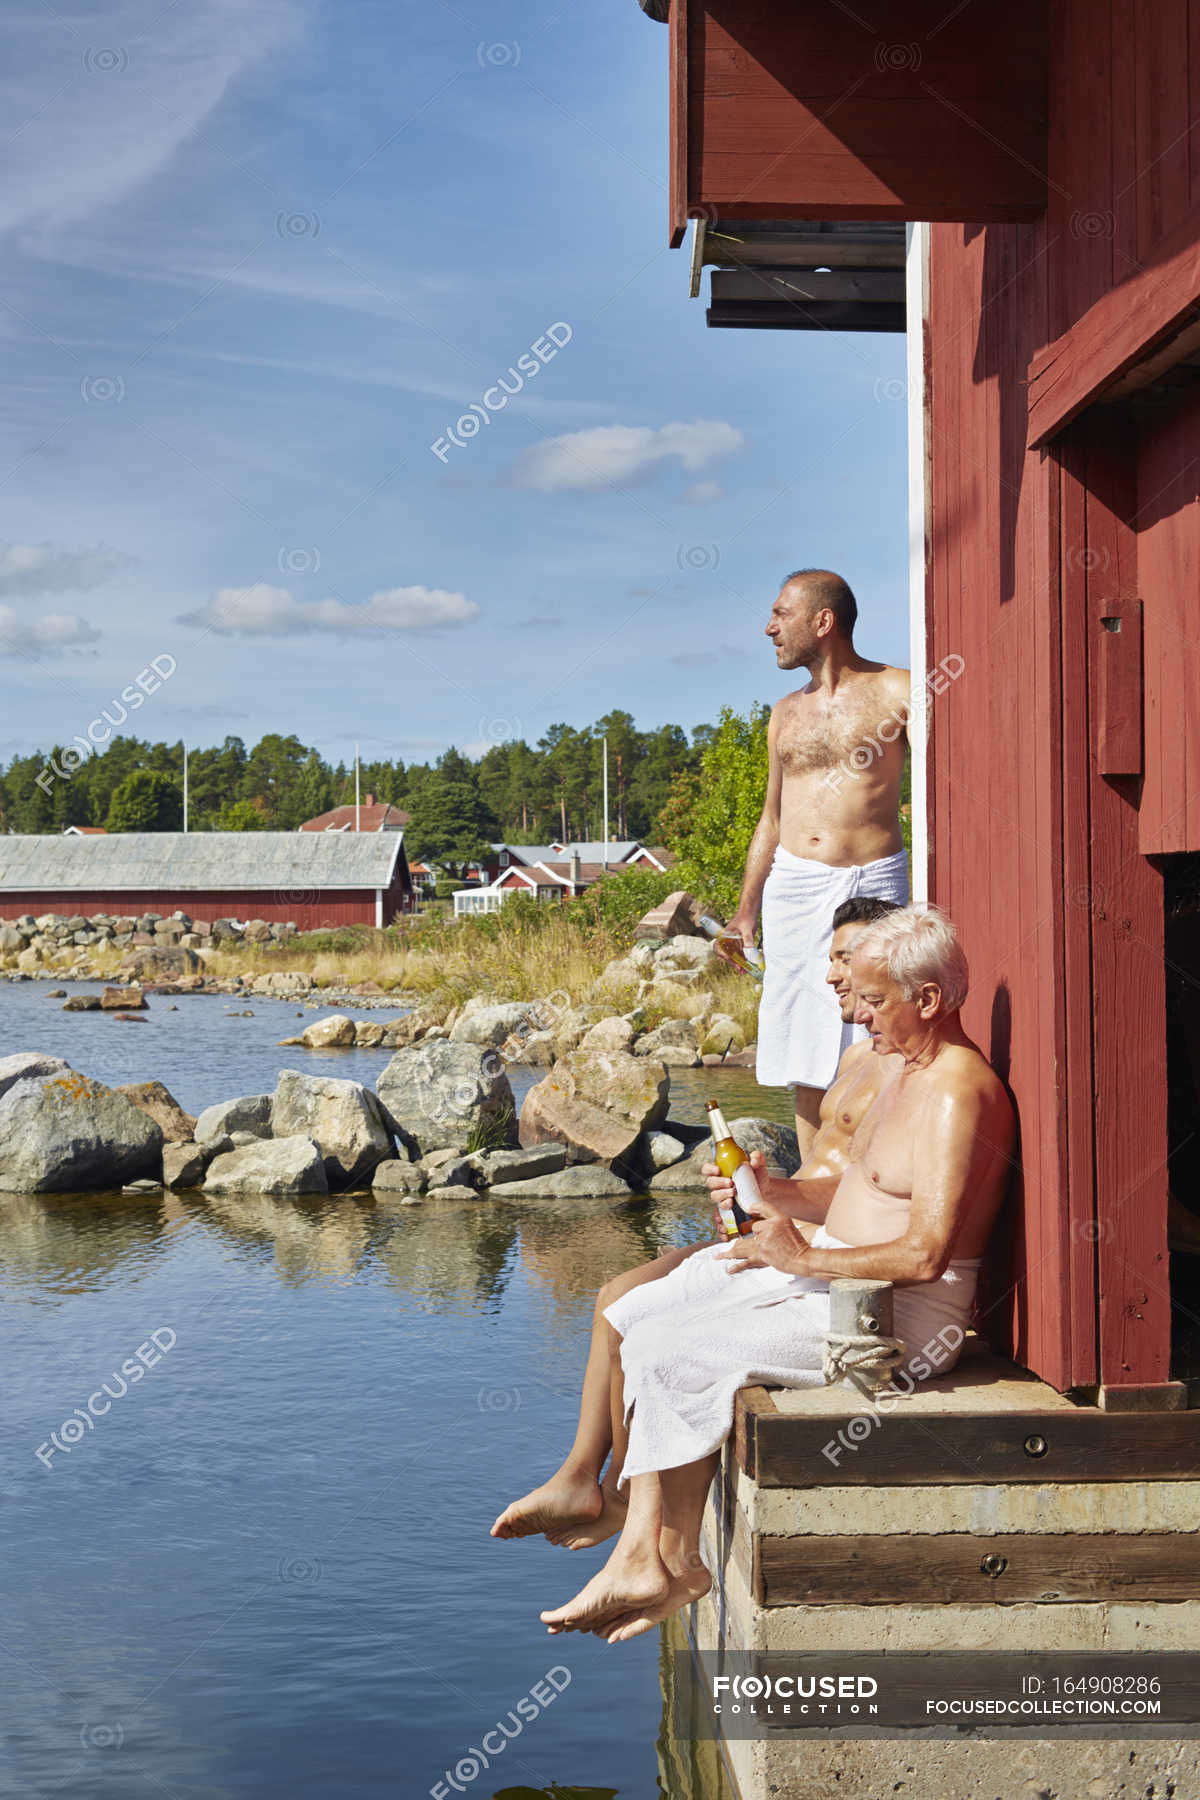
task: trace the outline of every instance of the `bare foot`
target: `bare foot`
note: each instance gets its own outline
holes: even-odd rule
[[[550,1535],[583,1528],[600,1517],[604,1509],[604,1501],[599,1485],[592,1477],[565,1475],[560,1471],[549,1481],[508,1506],[498,1517],[491,1528],[491,1535],[496,1538],[516,1538],[543,1533]]]
[[[667,1594],[662,1600],[648,1607],[633,1608],[591,1628],[595,1634],[611,1644],[628,1640],[649,1631],[673,1614],[703,1597],[713,1585],[711,1575],[701,1566],[693,1572],[671,1577]]]
[[[602,1485],[600,1490],[602,1497],[602,1510],[592,1521],[545,1531],[549,1542],[573,1550],[592,1548],[618,1534],[624,1528],[629,1504],[625,1495]]]
[[[661,1563],[618,1563],[615,1554],[608,1564],[591,1579],[574,1599],[560,1607],[541,1613],[540,1617],[552,1635],[571,1630],[595,1630],[607,1621],[633,1612],[638,1614],[663,1602],[670,1589],[670,1578]]]

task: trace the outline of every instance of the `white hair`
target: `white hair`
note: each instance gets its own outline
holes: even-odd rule
[[[944,1010],[951,1013],[962,1006],[968,991],[968,964],[952,921],[934,906],[908,906],[899,908],[866,926],[847,948],[851,955],[867,948],[885,965],[889,979],[899,985],[906,1000],[914,999],[922,983],[934,983],[940,988]]]

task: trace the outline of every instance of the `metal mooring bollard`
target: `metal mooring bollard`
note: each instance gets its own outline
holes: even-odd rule
[[[904,1353],[904,1347],[893,1335],[893,1288],[891,1282],[858,1278],[836,1278],[830,1282],[830,1318],[823,1361],[823,1372],[826,1385],[838,1383],[853,1386],[857,1391],[873,1394],[887,1386]]]

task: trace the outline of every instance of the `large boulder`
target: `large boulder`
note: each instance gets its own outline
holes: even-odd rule
[[[394,1155],[392,1136],[386,1124],[380,1103],[373,1092],[357,1082],[282,1070],[270,1107],[271,1136],[278,1139],[300,1135],[314,1139],[321,1150],[330,1187],[364,1184],[379,1163]]]
[[[495,1189],[495,1197],[501,1200],[603,1198],[625,1197],[635,1192],[629,1183],[609,1167],[597,1164],[579,1164],[566,1167],[559,1171],[505,1184]]]
[[[473,1160],[484,1185],[494,1187],[557,1172],[566,1165],[567,1152],[564,1144],[548,1143],[521,1148],[492,1151],[478,1154]]]
[[[377,1079],[376,1089],[392,1125],[414,1139],[422,1155],[439,1148],[468,1149],[473,1136],[493,1135],[493,1141],[512,1141],[515,1110],[511,1087],[501,1061],[493,1052],[485,1056],[476,1045],[433,1038],[397,1051]]]
[[[141,988],[137,986],[106,986],[101,996],[101,1008],[106,1011],[118,1011],[144,1008],[147,1004]]]
[[[306,994],[311,986],[311,979],[307,974],[293,971],[281,971],[256,976],[251,983],[251,992],[282,997],[291,997]]]
[[[0,924],[0,953],[7,954],[18,954],[25,948],[25,937],[13,924]]]
[[[189,1142],[166,1143],[163,1152],[163,1186],[173,1189],[186,1189],[200,1187],[206,1169],[214,1158],[215,1151],[212,1147]]]
[[[141,1177],[159,1175],[163,1142],[162,1129],[124,1095],[68,1069],[57,1073],[16,1080],[0,1098],[0,1191],[31,1192],[114,1189]]]
[[[271,1114],[272,1094],[261,1094],[236,1098],[210,1106],[202,1111],[196,1122],[194,1135],[197,1142],[205,1143],[238,1133],[264,1139],[271,1137]]]
[[[425,1191],[427,1180],[426,1172],[420,1165],[397,1159],[383,1161],[376,1167],[372,1180],[372,1191],[377,1195],[397,1194],[406,1196],[419,1195]]]
[[[21,1052],[0,1059],[0,1097],[17,1081],[60,1074],[69,1071],[69,1066],[63,1059],[41,1053]]]
[[[113,1091],[123,1094],[160,1126],[166,1144],[186,1143],[193,1139],[198,1119],[183,1110],[163,1084],[155,1079],[141,1083],[120,1085]]]
[[[716,954],[714,943],[706,937],[677,934],[669,939],[659,950],[655,962],[656,969],[662,972],[672,969],[683,970],[702,970],[713,960]]]
[[[711,1018],[701,1037],[699,1047],[702,1055],[715,1054],[723,1055],[727,1052],[734,1054],[746,1048],[746,1036],[740,1025],[730,1015],[718,1013]]]
[[[540,1027],[540,1016],[534,1003],[510,1003],[488,1004],[472,1007],[469,1002],[450,1030],[449,1038],[452,1043],[467,1043],[498,1049],[512,1035],[519,1041]]]
[[[328,1194],[328,1185],[324,1160],[319,1147],[309,1136],[296,1135],[251,1143],[217,1156],[209,1165],[204,1180],[204,1192],[219,1195],[232,1195],[249,1192],[284,1197]]]
[[[303,1044],[308,1048],[353,1047],[356,1041],[356,1024],[348,1015],[334,1014],[313,1023],[306,1027],[302,1035]]]
[[[200,971],[203,965],[197,952],[177,945],[156,944],[146,947],[134,947],[122,963],[121,974],[134,979],[190,974]]]
[[[634,1026],[628,1018],[621,1016],[613,1016],[601,1020],[587,1031],[578,1046],[581,1050],[594,1054],[630,1051],[634,1038]]]
[[[802,1162],[795,1130],[761,1117],[745,1116],[729,1121],[730,1130],[737,1143],[749,1154],[756,1150],[763,1151],[770,1174],[782,1177],[791,1176]],[[658,1172],[649,1183],[651,1191],[706,1193],[707,1185],[701,1173],[702,1166],[712,1160],[712,1141],[707,1135],[695,1145],[690,1155],[683,1160]]]
[[[635,930],[635,938],[661,941],[694,931],[696,927],[697,906],[693,896],[683,889],[670,894],[642,918]]]
[[[555,1064],[548,1075],[527,1094],[521,1113],[519,1134],[522,1145],[559,1141],[567,1147],[570,1161],[595,1161],[623,1167],[642,1133],[664,1121],[669,1103],[669,1076],[662,1064],[623,1052],[593,1054],[581,1048]]]
[[[636,1054],[657,1059],[669,1067],[673,1066],[692,1067],[699,1064],[699,1033],[695,1024],[689,1020],[671,1018],[663,1021],[658,1027],[642,1036],[636,1046]]]

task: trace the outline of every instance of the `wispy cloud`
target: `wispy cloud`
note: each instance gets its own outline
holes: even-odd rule
[[[48,233],[88,221],[155,178],[202,125],[245,70],[289,41],[305,15],[297,0],[188,0],[188,5],[163,7],[154,0],[134,0],[118,14],[84,4],[65,12],[16,0],[4,12],[9,35],[0,82],[0,106],[10,135],[7,146],[8,174],[0,195],[0,231],[21,227]]]
[[[32,596],[52,591],[91,590],[136,563],[136,559],[118,550],[102,545],[76,551],[58,550],[52,543],[26,544],[0,542],[0,594]]]
[[[0,655],[37,658],[95,642],[102,635],[81,615],[65,613],[44,614],[31,619],[22,618],[12,607],[0,603]]]
[[[479,616],[480,607],[460,593],[417,586],[379,590],[362,603],[349,604],[337,598],[301,602],[287,589],[259,583],[245,589],[227,588],[219,590],[207,605],[181,616],[178,622],[226,635],[289,637],[320,633],[336,636],[367,636],[398,632],[416,632],[470,623]]]
[[[602,492],[648,480],[665,463],[676,460],[690,473],[698,473],[718,459],[743,450],[746,441],[741,431],[726,422],[697,420],[689,423],[671,423],[658,427],[601,426],[559,436],[525,451],[515,465],[514,474],[518,484],[544,492]]]

